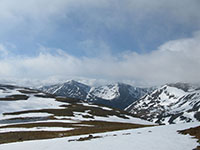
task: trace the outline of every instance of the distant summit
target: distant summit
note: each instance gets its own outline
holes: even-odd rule
[[[90,90],[91,87],[90,87],[86,85],[73,80],[71,80],[69,81],[61,84],[57,84],[48,86],[44,86],[39,89],[47,93],[54,94],[58,96],[68,97],[73,98],[82,99],[82,100],[86,99],[87,95]]]

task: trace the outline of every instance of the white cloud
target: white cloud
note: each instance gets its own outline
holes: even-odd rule
[[[182,81],[189,82],[200,82],[200,32],[195,33],[191,38],[187,38],[170,41],[162,45],[156,50],[152,52],[144,54],[140,54],[132,52],[123,52],[117,55],[112,55],[110,46],[100,40],[100,44],[94,42],[98,36],[96,33],[102,25],[110,29],[117,28],[122,29],[128,27],[130,32],[134,32],[135,37],[140,36],[141,39],[145,41],[145,38],[154,38],[154,36],[161,38],[166,35],[160,35],[160,27],[167,32],[172,28],[172,23],[183,25],[192,30],[200,27],[199,0],[185,0],[179,1],[175,0],[123,0],[125,1],[117,0],[58,0],[54,1],[46,0],[0,0],[0,34],[3,38],[8,35],[12,37],[13,31],[20,31],[31,35],[38,34],[44,30],[49,33],[54,30],[54,25],[58,23],[59,19],[70,22],[70,15],[78,14],[82,19],[81,23],[85,23],[85,27],[76,30],[82,30],[90,35],[90,31],[97,36],[93,40],[93,36],[89,37],[89,40],[83,38],[83,42],[79,45],[87,55],[92,57],[78,57],[72,56],[61,50],[55,54],[50,51],[42,50],[41,53],[34,57],[18,56],[12,56],[5,45],[0,44],[0,78],[14,77],[19,78],[35,78],[44,79],[53,76],[79,76],[93,78],[104,78],[110,80],[134,80],[138,82],[158,83]],[[135,35],[135,31],[143,30],[142,25],[150,23],[162,18],[170,22],[165,25],[156,23],[148,29],[143,29],[149,31],[144,35]],[[159,31],[157,36],[155,31]],[[156,15],[160,15],[158,18]]]
[[[61,50],[58,50],[58,52],[53,54],[47,51],[45,52],[41,52],[38,56],[34,57],[10,56],[12,57],[7,56],[6,59],[1,59],[0,64],[1,68],[0,73],[1,78],[13,77],[18,78],[41,79],[45,79],[49,78],[53,76],[68,77],[76,77],[97,78],[109,80],[116,80],[120,81],[125,80],[130,81],[134,81],[139,84],[147,83],[150,84],[159,84],[169,82],[200,82],[200,69],[200,33],[197,32],[194,36],[190,38],[177,40],[168,42],[162,45],[156,50],[150,53],[142,54],[135,53],[131,52],[127,52],[117,56],[112,55],[96,57],[84,57],[80,58],[72,56]]]

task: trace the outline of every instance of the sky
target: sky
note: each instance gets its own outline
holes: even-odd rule
[[[48,0],[0,0],[0,80],[12,79],[41,80],[69,79],[74,78],[89,79],[105,81],[117,81],[131,83],[137,85],[155,85],[173,82],[200,82],[200,12],[200,0],[194,0],[112,0],[58,0],[54,1]]]

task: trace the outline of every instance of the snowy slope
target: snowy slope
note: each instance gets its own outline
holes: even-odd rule
[[[87,103],[76,99],[70,98],[57,97],[53,95],[47,94],[37,90],[21,87],[4,85],[0,85],[0,144],[9,142],[24,141],[28,140],[41,139],[53,138],[58,137],[64,137],[70,135],[74,135],[86,133],[90,132],[94,133],[117,130],[122,129],[129,129],[135,127],[135,125],[139,127],[143,127],[147,125],[153,125],[152,123],[138,118],[133,117],[132,115],[126,112],[110,108],[92,104]]]
[[[72,141],[75,139],[79,139],[80,137],[84,138],[89,136],[88,135],[63,138],[47,140],[42,140],[22,142],[10,144],[6,144],[0,145],[0,150],[20,150],[24,149],[35,150],[35,149],[40,150],[56,150],[54,149],[64,150],[68,149],[73,150],[79,150],[77,149],[86,150],[123,150],[121,149],[132,150],[134,149],[139,150],[192,150],[198,146],[197,140],[188,135],[178,134],[177,130],[181,130],[186,129],[191,127],[195,127],[199,125],[199,123],[189,123],[181,124],[161,126],[144,128],[119,131],[97,134],[92,134],[98,138],[90,140],[84,141]]]
[[[102,115],[95,114],[97,115],[92,117],[94,118],[90,118],[87,120],[95,120],[95,118],[99,118],[101,120],[105,120],[109,121],[109,117],[111,122],[113,117],[114,121],[118,118],[119,123],[121,118],[122,123],[125,119],[126,120],[125,122],[130,122],[131,124],[131,118],[134,123],[142,123],[146,124],[151,123],[131,116],[128,116],[128,113],[122,112],[118,110],[115,110],[111,108],[95,105],[83,102],[75,99],[61,98],[57,98],[52,95],[49,95],[33,89],[31,89],[20,87],[12,86],[12,88],[8,88],[4,85],[0,85],[0,117],[2,121],[2,119],[11,117],[12,115],[6,115],[6,113],[9,113],[25,111],[33,110],[50,109],[62,109],[68,106],[74,105],[72,107],[79,106],[87,108],[87,110],[85,114],[91,115],[89,108],[93,109],[95,108],[101,110],[101,111],[112,112],[112,111],[116,113],[116,115],[106,115],[106,117],[105,117],[101,114]],[[74,119],[72,115],[68,116],[72,119],[79,120],[84,119],[82,120],[86,120],[88,119],[81,116],[84,114],[81,110],[78,110],[73,112],[75,117],[74,117]],[[27,96],[27,100],[21,99],[12,99],[12,96],[22,96]],[[39,114],[40,117],[44,114],[48,114],[49,113],[31,113],[36,116]],[[19,117],[27,115],[25,114],[27,113],[23,113],[19,115],[17,116]],[[29,116],[31,116],[30,112],[29,114],[28,112]],[[13,115],[13,117],[16,117],[16,115]],[[122,118],[128,117],[126,119]],[[119,116],[123,116],[121,117],[117,117]]]
[[[189,84],[178,83],[176,84],[171,84],[165,85],[152,92],[151,94],[148,94],[141,98],[139,101],[135,102],[126,108],[126,110],[143,118],[150,121],[162,124],[167,124],[185,122],[200,121],[200,91],[198,87],[195,87]]]
[[[30,94],[25,94],[18,91],[23,90],[25,89],[23,88],[15,88],[17,89],[9,90],[3,90],[5,91],[0,90],[0,118],[2,119],[6,117],[6,116],[2,114],[8,112],[22,111],[38,109],[52,108],[56,108],[63,103],[54,100],[56,99],[49,97],[42,98],[44,97],[33,96],[36,94],[36,93]],[[26,100],[4,100],[5,97],[11,96],[12,95],[25,95],[29,98]],[[40,92],[37,92],[37,96],[38,95],[39,95],[43,96],[44,94]],[[33,92],[35,92],[34,90]]]
[[[89,95],[93,95],[95,97],[101,98],[107,100],[111,100],[116,98],[120,96],[119,89],[119,88],[118,84],[112,84],[114,85],[110,84],[112,85],[107,85],[98,87],[96,88],[92,88],[89,93]]]
[[[122,109],[122,110],[132,103],[140,98],[144,95],[149,92],[149,89],[145,88],[143,88],[133,87],[127,84],[119,83],[115,83],[117,84],[112,84],[96,87],[91,89],[87,96],[87,101],[99,104],[103,104],[114,108]]]

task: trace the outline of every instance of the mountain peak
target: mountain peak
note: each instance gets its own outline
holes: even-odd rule
[[[76,81],[72,80],[71,80],[61,85],[55,85],[51,87],[44,87],[42,90],[49,93],[58,95],[59,96],[71,97],[89,101],[89,102],[101,104],[116,108],[123,109],[133,102],[133,101],[137,100],[147,92],[147,89],[133,87],[130,85],[118,82],[116,83],[104,85],[96,87],[91,87]]]
[[[65,82],[65,83],[48,86],[45,86],[39,89],[47,93],[54,94],[58,96],[61,96],[73,98],[82,99],[82,100],[86,99],[87,93],[87,91],[88,93],[91,87],[87,85],[81,83],[74,80],[72,80]]]
[[[167,84],[155,90],[151,93],[144,96],[139,100],[133,103],[125,109],[131,113],[136,114],[140,117],[147,120],[157,123],[163,124],[167,124],[185,122],[189,122],[193,121],[200,120],[198,113],[200,109],[200,91],[195,89],[191,90],[189,89],[192,89],[190,85],[191,84],[180,83],[177,83],[173,84]]]
[[[189,83],[185,83],[177,82],[178,83],[175,83],[165,84],[172,87],[175,87],[179,89],[181,89],[186,92],[187,92],[194,87],[190,84]]]
[[[82,84],[74,80],[69,80],[63,83],[61,83],[62,85],[75,84]]]

